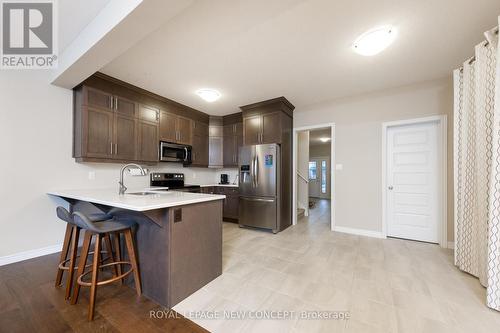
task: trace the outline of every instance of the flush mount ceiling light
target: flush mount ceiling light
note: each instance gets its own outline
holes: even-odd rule
[[[365,56],[371,56],[375,55],[379,53],[385,49],[395,40],[397,33],[396,29],[391,26],[385,26],[383,27],[379,27],[368,31],[363,34],[354,42],[353,47],[354,51],[359,54]]]
[[[200,97],[207,102],[214,102],[218,100],[221,96],[220,92],[219,92],[216,90],[207,88],[203,88],[196,91],[196,94]]]
[[[330,142],[330,138],[320,138],[320,141],[324,143],[328,142],[329,140]]]

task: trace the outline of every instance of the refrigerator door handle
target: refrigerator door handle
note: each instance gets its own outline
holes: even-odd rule
[[[243,200],[250,201],[267,202],[271,203],[275,201],[274,199],[266,199],[256,198],[252,198],[240,197],[242,201]]]
[[[256,187],[255,174],[255,159],[256,161],[255,156],[252,160],[251,171],[252,183],[253,187]]]
[[[256,156],[255,161],[255,174],[256,186],[258,186],[259,182],[259,174],[258,167],[259,169],[258,162],[258,156]]]

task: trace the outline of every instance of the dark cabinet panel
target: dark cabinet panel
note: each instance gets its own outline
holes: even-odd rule
[[[138,155],[137,159],[141,161],[149,161],[154,162],[158,161],[159,157],[159,153],[158,124],[153,122],[149,122],[140,120],[138,126]]]
[[[223,137],[209,137],[209,166],[214,167],[222,167],[223,165]]]
[[[170,142],[176,142],[177,135],[176,128],[176,120],[177,116],[163,111],[161,111],[160,116],[160,140]]]
[[[192,165],[195,166],[207,167],[209,162],[209,145],[208,136],[203,136],[195,135],[193,136],[192,153]]]
[[[114,128],[114,136],[113,143],[114,147],[113,152],[114,158],[118,159],[129,160],[134,160],[136,156],[136,141],[137,133],[136,120],[135,118],[125,117],[117,114],[115,115]]]
[[[87,87],[85,87],[86,99],[85,104],[91,107],[95,107],[105,109],[111,110],[112,108],[112,104],[113,96],[110,94],[93,88]]]
[[[223,163],[224,167],[228,167],[233,166],[236,164],[235,158],[236,154],[236,137],[233,135],[227,135],[223,137]]]
[[[234,124],[229,124],[231,125],[224,125],[223,128],[223,136],[229,136],[234,135],[235,127],[234,129]]]
[[[260,143],[261,129],[261,124],[262,118],[259,114],[258,116],[254,116],[243,119],[243,129],[244,145],[254,145]]]
[[[136,106],[135,102],[132,101],[121,97],[115,97],[114,100],[114,108],[117,114],[125,115],[131,117],[135,117],[136,115]]]
[[[243,123],[239,122],[241,123],[238,123],[234,124],[234,134],[238,136],[243,136]]]
[[[239,197],[236,195],[227,195],[224,203],[223,212],[223,217],[225,218],[234,219],[238,219],[239,217]]]
[[[84,141],[87,145],[83,149],[87,157],[102,158],[109,158],[112,156],[113,146],[113,113],[97,109],[89,108],[84,112],[86,120],[83,127]]]
[[[273,112],[275,113],[270,113],[262,115],[261,130],[262,134],[260,143],[264,144],[275,143],[281,143],[281,137],[282,133],[281,128],[281,112]]]
[[[208,136],[209,134],[208,124],[196,121],[192,121],[193,129],[192,133],[194,137],[194,135],[201,136],[201,137]]]
[[[190,119],[184,117],[178,116],[177,119],[177,127],[178,137],[177,142],[183,144],[191,145],[192,144],[192,140],[191,129],[192,128],[191,121]]]
[[[142,121],[143,120],[156,123],[159,122],[160,117],[159,115],[160,111],[156,108],[143,105],[139,105],[139,117]]]

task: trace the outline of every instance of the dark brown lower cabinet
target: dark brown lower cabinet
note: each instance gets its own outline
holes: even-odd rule
[[[239,191],[237,187],[215,186],[217,187],[213,187],[203,188],[206,192],[202,193],[215,194],[219,194],[227,196],[223,204],[223,217],[225,221],[236,222],[239,218]]]

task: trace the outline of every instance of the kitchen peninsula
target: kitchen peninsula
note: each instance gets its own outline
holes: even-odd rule
[[[52,191],[47,194],[61,198],[69,203],[72,211],[81,211],[88,213],[98,210],[120,217],[133,218],[138,224],[135,235],[143,295],[161,305],[170,308],[217,277],[222,274],[222,206],[225,195],[217,195],[170,191],[162,193],[151,191],[129,192],[124,195],[119,195],[115,188],[101,190],[70,190]]]

